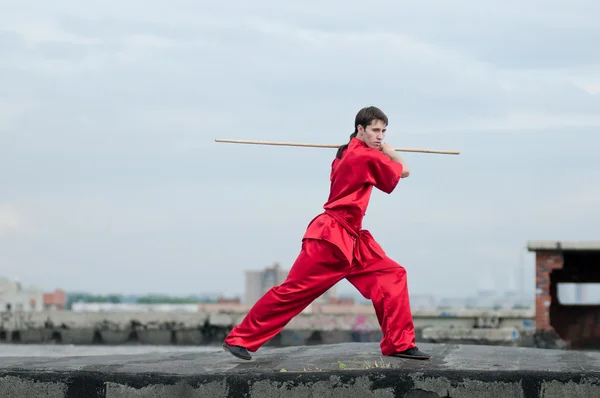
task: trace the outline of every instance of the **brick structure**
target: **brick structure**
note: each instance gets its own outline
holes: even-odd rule
[[[551,285],[550,275],[553,270],[563,268],[563,257],[562,253],[554,251],[540,252],[536,253],[536,320],[535,322],[537,331],[552,332],[553,330],[550,323],[550,304],[557,299],[556,286]]]
[[[65,291],[61,289],[55,289],[55,291],[50,293],[44,293],[43,297],[44,307],[45,310],[65,310],[67,299]]]
[[[600,305],[567,305],[559,303],[558,292],[558,283],[600,283],[600,242],[581,242],[529,241],[528,250],[536,253],[536,346],[554,348],[562,346],[574,348],[596,348],[600,343]]]

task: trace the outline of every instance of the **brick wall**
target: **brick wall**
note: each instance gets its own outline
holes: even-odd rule
[[[539,331],[552,332],[553,330],[550,321],[549,307],[552,299],[550,290],[551,286],[550,281],[550,273],[555,269],[559,269],[563,267],[563,255],[559,252],[536,252],[536,329]]]

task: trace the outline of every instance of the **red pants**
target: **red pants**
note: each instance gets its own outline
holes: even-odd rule
[[[383,335],[380,345],[383,355],[389,355],[415,347],[414,327],[410,308],[405,269],[388,257],[362,266],[355,259],[351,265],[337,247],[326,241],[308,239],[303,242],[302,250],[292,267],[287,278],[281,285],[272,288],[256,302],[240,324],[231,330],[225,341],[229,345],[245,347],[249,351],[254,352],[283,329],[285,325],[311,303],[344,277],[354,285],[365,298],[372,300]]]

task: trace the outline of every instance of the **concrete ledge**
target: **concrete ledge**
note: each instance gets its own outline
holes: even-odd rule
[[[381,356],[378,343],[347,343],[334,345],[261,349],[251,361],[240,361],[216,347],[214,353],[152,354],[133,356],[2,358],[0,366],[0,396],[33,398],[94,397],[208,397],[409,397],[414,398],[465,397],[583,398],[600,396],[600,353],[505,347],[422,344],[422,348],[435,355],[431,361],[418,361]]]
[[[557,251],[559,252],[567,250],[572,251],[600,251],[600,241],[563,241],[541,240],[532,240],[527,242],[527,247],[529,251]]]
[[[520,342],[520,332],[515,328],[487,328],[483,329],[465,328],[438,328],[430,327],[423,330],[421,338],[427,341],[440,342],[450,341],[454,343],[479,344],[490,345],[498,345],[517,346]]]

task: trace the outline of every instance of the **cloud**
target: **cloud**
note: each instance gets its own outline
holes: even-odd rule
[[[45,68],[76,80],[79,75],[89,94],[102,90],[113,95],[114,104],[150,113],[156,109],[156,98],[169,96],[178,107],[241,107],[236,113],[243,122],[232,123],[232,130],[264,123],[262,109],[274,106],[281,100],[280,92],[295,92],[296,99],[271,117],[277,121],[294,120],[297,114],[327,106],[338,112],[358,107],[352,93],[360,93],[366,103],[375,100],[403,120],[404,127],[413,131],[431,131],[451,123],[456,129],[467,128],[479,121],[485,126],[499,121],[514,128],[530,128],[531,123],[510,115],[529,112],[558,119],[563,111],[567,125],[573,112],[597,114],[599,100],[578,89],[565,75],[557,74],[545,80],[477,57],[478,53],[457,39],[450,46],[444,38],[463,29],[471,40],[485,41],[485,35],[500,30],[511,35],[530,33],[524,23],[532,23],[539,29],[575,29],[569,15],[582,10],[575,8],[565,13],[557,4],[547,5],[543,18],[535,9],[524,8],[520,14],[487,6],[474,7],[470,1],[449,8],[439,1],[429,3],[438,12],[428,15],[428,26],[441,31],[435,37],[423,33],[424,24],[416,24],[414,16],[430,10],[423,5],[407,4],[402,12],[392,10],[383,18],[399,18],[410,23],[369,29],[357,23],[362,16],[349,4],[347,14],[340,15],[338,5],[321,5],[322,15],[337,14],[344,26],[317,23],[320,18],[298,6],[281,7],[272,2],[261,2],[254,8],[242,8],[225,19],[219,6],[202,10],[203,24],[192,23],[189,14],[194,8],[164,10],[151,3],[126,24],[122,15],[112,13],[110,5],[98,11],[104,18],[101,23],[89,14],[73,15],[74,10],[65,8],[66,14],[51,28],[46,20],[40,27],[25,25],[12,31],[39,46],[50,41],[80,49],[81,57],[61,61],[40,56],[44,51],[28,55],[32,68]],[[462,22],[471,16],[487,22],[485,30],[479,24],[472,29]],[[160,22],[163,11],[180,21],[176,26]],[[388,77],[383,80],[364,78],[375,74]],[[381,53],[367,56],[367,49],[380,49]],[[85,102],[97,103],[95,98],[86,95]],[[428,117],[432,112],[444,120]],[[513,23],[507,32],[505,22]],[[14,62],[25,62],[22,55]],[[567,22],[559,23],[561,14]]]

